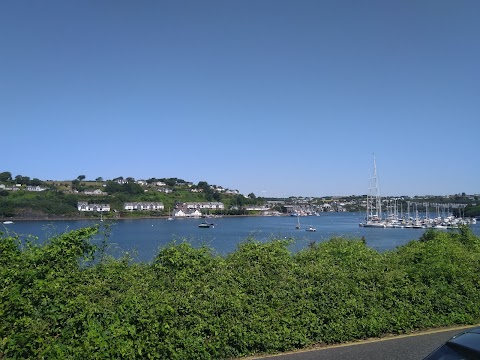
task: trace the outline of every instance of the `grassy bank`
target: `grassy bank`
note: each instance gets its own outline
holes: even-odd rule
[[[277,240],[261,243],[249,238],[234,252],[224,257],[215,255],[208,247],[194,248],[187,243],[169,245],[159,252],[152,263],[136,263],[126,256],[120,259],[107,258],[102,250],[106,243],[94,247],[89,239],[99,231],[95,226],[66,233],[40,245],[33,240],[22,245],[17,238],[3,236],[0,243],[0,358],[54,358],[227,359],[259,353],[271,353],[299,348],[320,343],[336,343],[439,326],[477,323],[480,319],[480,240],[467,227],[455,232],[427,231],[421,238],[391,252],[379,253],[358,240],[335,238],[294,253],[288,251],[288,240]]]

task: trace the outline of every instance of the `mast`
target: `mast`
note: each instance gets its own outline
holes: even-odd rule
[[[377,174],[375,154],[374,156],[373,162],[374,164],[374,170],[373,179],[375,202],[376,215],[380,221],[382,217],[380,190],[379,189]]]

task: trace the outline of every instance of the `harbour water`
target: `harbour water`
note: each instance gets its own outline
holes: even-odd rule
[[[336,236],[351,238],[365,238],[367,245],[381,252],[392,250],[413,240],[418,240],[426,229],[385,228],[366,228],[358,226],[365,217],[365,213],[323,213],[319,216],[300,217],[301,228],[296,230],[297,218],[288,216],[260,217],[226,217],[207,219],[215,224],[213,228],[198,228],[203,219],[176,219],[170,222],[165,219],[145,219],[106,221],[100,224],[110,224],[109,253],[116,257],[128,251],[137,261],[148,262],[153,260],[160,248],[173,241],[178,242],[187,241],[196,246],[207,245],[220,255],[225,255],[235,250],[237,245],[248,238],[253,238],[259,241],[267,241],[274,238],[290,238],[294,240],[291,246],[292,251],[297,251],[308,246],[312,242],[322,242]],[[91,225],[98,222],[85,220],[69,221],[16,221],[12,224],[0,226],[0,231],[11,235],[18,234],[23,239],[28,235],[37,236],[40,242],[63,232]],[[480,224],[470,226],[476,235],[480,237]],[[315,232],[304,231],[310,226],[316,228]]]

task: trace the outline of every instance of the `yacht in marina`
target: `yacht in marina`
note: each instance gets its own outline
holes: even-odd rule
[[[402,228],[425,229],[429,228],[440,229],[455,229],[465,225],[471,225],[476,224],[476,219],[472,218],[456,217],[451,214],[438,215],[436,218],[430,218],[428,212],[428,202],[425,206],[425,217],[420,217],[416,202],[414,204],[414,217],[406,216],[408,217],[398,216],[396,199],[393,199],[393,209],[388,210],[388,216],[382,218],[382,200],[380,194],[377,176],[376,161],[374,156],[373,163],[373,174],[370,180],[369,191],[367,197],[367,206],[365,220],[358,225],[364,227],[389,228]],[[408,214],[410,214],[410,202],[408,202]]]
[[[376,162],[374,155],[373,164],[373,174],[370,180],[369,192],[367,195],[367,204],[366,217],[364,222],[359,224],[359,226],[364,227],[375,227],[386,228],[386,221],[382,220],[382,210],[381,199],[377,177]]]

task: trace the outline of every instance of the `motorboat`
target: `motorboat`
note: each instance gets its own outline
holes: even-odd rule
[[[213,223],[203,222],[199,224],[198,227],[201,228],[210,228],[212,227],[213,229],[214,225]]]

